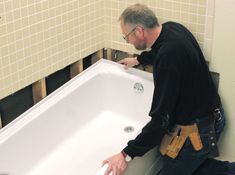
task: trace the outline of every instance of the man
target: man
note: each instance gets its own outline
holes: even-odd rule
[[[217,155],[216,137],[218,138],[224,126],[224,117],[221,113],[220,104],[220,98],[214,85],[202,52],[197,42],[191,33],[183,26],[177,23],[169,22],[160,25],[155,15],[146,5],[136,4],[127,8],[121,15],[119,19],[123,35],[125,40],[139,50],[144,50],[148,48],[152,50],[142,52],[140,56],[133,58],[126,58],[120,61],[127,68],[140,64],[149,64],[153,65],[153,69],[154,85],[155,85],[151,109],[149,115],[151,118],[150,122],[143,128],[141,133],[133,140],[129,141],[127,146],[119,153],[105,160],[103,164],[108,163],[108,167],[105,173],[107,175],[112,172],[112,175],[122,175],[127,167],[127,161],[137,156],[141,156],[151,149],[156,146],[160,146],[160,150],[163,164],[160,175],[192,175],[194,172],[199,174],[202,172],[211,175],[203,167],[203,171],[195,172],[199,166],[206,164],[210,155]]]

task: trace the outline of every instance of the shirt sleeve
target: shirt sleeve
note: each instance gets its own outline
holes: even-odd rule
[[[143,65],[152,65],[153,62],[152,57],[152,51],[145,51],[143,52],[139,55],[137,57],[138,62]]]
[[[143,128],[141,133],[133,140],[129,141],[126,148],[122,150],[127,153],[127,154],[132,157],[145,155],[144,154],[154,147],[160,144],[163,136],[166,133],[167,129],[171,123],[174,114],[174,110],[176,105],[179,92],[180,80],[180,73],[171,61],[170,58],[164,58],[164,57],[160,59],[165,59],[161,64],[161,61],[157,67],[156,75],[155,73],[154,77],[154,81],[155,85],[151,109],[149,114],[151,118],[150,122]],[[168,60],[170,62],[168,65]]]
[[[143,155],[155,146],[159,144],[164,134],[162,130],[161,129],[161,122],[159,121],[156,120],[158,119],[151,118],[150,122],[143,128],[141,133],[133,140],[129,141],[127,145],[123,150],[126,153],[131,157],[133,158],[137,156],[141,156]]]

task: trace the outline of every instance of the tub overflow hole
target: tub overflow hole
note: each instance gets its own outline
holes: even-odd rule
[[[138,83],[135,83],[133,88],[135,92],[140,94],[144,92],[144,86],[140,83],[136,82]]]
[[[134,131],[134,127],[130,126],[126,126],[125,128],[124,126],[124,132],[129,133]]]

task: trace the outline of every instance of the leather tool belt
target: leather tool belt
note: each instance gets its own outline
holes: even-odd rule
[[[169,134],[165,134],[161,143],[160,147],[160,151],[162,155],[167,155],[172,158],[175,159],[182,148],[187,138],[189,138],[195,150],[198,151],[202,149],[203,147],[201,139],[199,133],[198,129],[197,124],[193,124],[191,125],[176,125],[173,130],[174,131]]]
[[[209,134],[208,132],[209,140],[210,152],[208,156],[209,157],[218,157],[219,153],[217,144],[217,140],[215,132],[215,122],[218,122],[222,117],[221,112],[221,108],[216,108],[218,109],[215,109],[212,115],[201,119],[195,123],[194,123],[187,125],[177,125],[173,128],[173,132],[168,133],[170,134],[165,134],[162,140],[160,147],[160,151],[162,155],[167,155],[172,158],[176,158],[183,146],[187,138],[189,138],[195,150],[197,151],[202,150],[203,146],[199,132],[199,130],[203,130],[203,128],[208,127],[209,127]]]

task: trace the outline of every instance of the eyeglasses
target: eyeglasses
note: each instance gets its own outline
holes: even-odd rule
[[[123,35],[123,39],[127,42],[128,42],[128,36],[134,32],[136,30],[137,26],[133,28],[129,33],[124,36]]]

